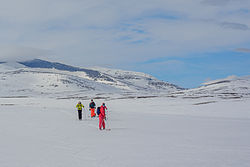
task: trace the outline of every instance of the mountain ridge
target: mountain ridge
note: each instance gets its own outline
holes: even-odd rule
[[[88,94],[96,94],[104,92],[107,93],[116,93],[120,94],[125,93],[154,94],[158,94],[176,91],[177,90],[181,90],[181,88],[173,84],[161,81],[150,75],[142,73],[129,71],[117,70],[109,69],[105,71],[99,69],[83,68],[75,67],[55,62],[51,62],[39,59],[35,59],[28,61],[22,62],[18,62],[14,65],[13,69],[6,68],[8,63],[1,64],[1,67],[6,66],[4,67],[8,70],[0,73],[0,82],[8,88],[5,92],[6,95],[11,92],[23,95],[27,94],[32,95],[32,92],[37,95],[52,94],[61,94],[66,95],[65,91],[66,92],[71,92],[71,94],[75,94],[77,92],[85,92]],[[15,83],[20,82],[21,79],[21,85],[15,85]],[[25,81],[30,81],[26,85]],[[21,67],[17,67],[19,63]],[[0,92],[3,94],[4,91]]]
[[[141,95],[141,97],[152,97],[163,96],[189,98],[211,97],[228,98],[235,98],[250,97],[250,76],[241,77],[231,76],[223,79],[219,79],[207,82],[198,88],[186,89],[181,88],[176,85],[167,82],[161,81],[151,75],[139,72],[128,71],[98,67],[88,68],[84,68],[76,67],[55,62],[51,62],[39,59],[29,60],[31,61],[19,62],[4,62],[0,64],[0,84],[4,89],[0,89],[0,94],[5,96],[14,95],[23,96],[27,95],[30,96],[73,97],[71,98],[82,96],[83,93],[89,96],[107,94],[112,94],[136,97]]]

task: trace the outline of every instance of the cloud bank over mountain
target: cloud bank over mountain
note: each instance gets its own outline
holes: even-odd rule
[[[34,59],[39,58],[45,57],[46,58],[50,53],[51,55],[50,51],[42,49],[28,47],[10,46],[0,46],[0,60],[3,61],[25,61]]]

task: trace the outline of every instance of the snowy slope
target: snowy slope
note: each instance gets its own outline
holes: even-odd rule
[[[181,90],[181,88],[175,85],[165,82],[161,81],[150,75],[144,73],[138,72],[126,71],[115,69],[100,68],[96,67],[97,68],[93,68],[94,70],[101,71],[101,73],[111,78],[115,81],[117,85],[126,85],[133,89],[137,90],[156,91],[160,92],[163,91],[166,93],[167,92],[172,92],[177,90]]]
[[[82,74],[80,73],[73,74],[66,73],[62,73],[59,71],[53,70],[35,69],[29,70],[31,69],[20,69],[18,70],[11,71],[0,73],[0,83],[2,88],[1,91],[1,95],[14,95],[18,96],[22,95],[31,96],[52,96],[62,95],[73,94],[78,92],[84,94],[84,92],[94,91],[96,92],[100,91],[103,92],[108,91],[114,92],[118,92],[119,90],[108,85],[100,84],[84,78],[84,73],[82,77],[77,76]]]
[[[157,96],[165,96],[191,98],[210,97],[215,97],[227,99],[234,98],[250,97],[250,76],[240,77],[230,77],[223,79],[208,82],[198,88],[184,90],[177,86],[169,83],[161,81],[148,74],[138,72],[126,71],[114,69],[102,68],[98,67],[89,69],[70,66],[64,64],[35,59],[35,60],[23,62],[16,62],[0,63],[0,82],[1,88],[0,92],[1,96],[45,96],[63,98],[76,98],[80,97],[84,98],[93,97],[105,98],[114,97],[120,97]]]
[[[239,77],[233,76],[231,76],[224,79],[222,79],[211,81],[205,83],[204,82],[202,87],[182,91],[174,93],[175,95],[182,96],[189,98],[209,97],[217,97],[225,99],[233,99],[246,97],[250,97],[250,76]]]
[[[70,97],[87,96],[99,94],[105,94],[109,93],[114,94],[155,94],[172,92],[180,89],[179,87],[162,81],[160,81],[153,77],[146,74],[141,73],[107,69],[87,69],[70,66],[59,63],[54,63],[42,60],[36,59],[32,61],[24,62],[4,63],[0,64],[0,84],[2,88],[0,91],[1,96],[43,96],[56,97]]]
[[[15,62],[4,62],[0,63],[0,72],[11,70],[14,70],[20,68],[25,68],[25,66],[19,63]]]
[[[100,68],[94,68],[90,69],[75,67],[59,63],[54,62],[50,62],[38,59],[37,59],[25,62],[20,62],[20,64],[22,64],[28,67],[33,68],[52,68],[60,70],[74,72],[78,71],[85,72],[89,79],[93,80],[97,82],[106,84],[111,85],[118,88],[133,91],[131,92],[137,91],[156,92],[156,91],[160,92],[162,91],[166,92],[170,92],[181,89],[177,86],[166,82],[160,81],[153,77],[147,74],[136,72],[119,70]]]

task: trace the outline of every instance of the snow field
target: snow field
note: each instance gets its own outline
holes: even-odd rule
[[[82,166],[95,167],[120,167],[131,166],[184,167],[219,167],[223,166],[228,167],[234,166],[248,167],[250,163],[250,133],[248,133],[250,125],[250,99],[232,100],[206,99],[195,99],[195,100],[176,98],[128,99],[104,101],[99,99],[95,101],[98,106],[105,101],[109,111],[108,122],[111,131],[98,131],[98,118],[92,119],[88,117],[90,112],[86,109],[87,115],[86,120],[81,121],[77,120],[77,112],[75,106],[79,100],[58,100],[51,98],[0,98],[0,167],[78,167]],[[193,105],[212,100],[217,102],[207,104]],[[82,103],[87,107],[90,101],[82,100]]]

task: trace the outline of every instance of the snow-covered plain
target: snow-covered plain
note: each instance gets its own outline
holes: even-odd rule
[[[0,167],[7,167],[121,167],[142,166],[151,167],[153,166],[162,167],[233,167],[237,166],[244,167],[249,167],[250,161],[250,98],[232,99],[224,99],[213,97],[194,99],[187,99],[179,97],[173,98],[169,97],[113,99],[108,100],[96,99],[95,102],[99,105],[104,101],[109,109],[108,116],[108,125],[111,131],[100,131],[98,128],[98,118],[93,119],[89,118],[89,111],[85,110],[87,114],[82,117],[87,118],[81,121],[77,120],[77,114],[75,106],[79,100],[87,107],[89,100],[73,99],[60,99],[44,97],[27,97],[19,98],[1,97],[0,102]]]

